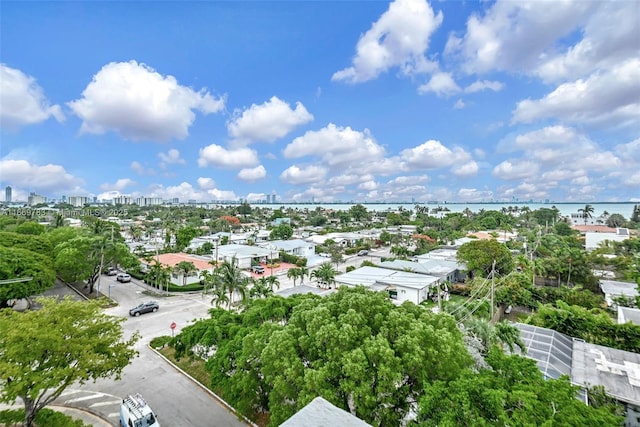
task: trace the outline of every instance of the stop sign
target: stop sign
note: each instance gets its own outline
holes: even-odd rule
[[[170,328],[173,330],[175,329],[177,325],[175,324],[177,323],[173,322],[170,324]]]

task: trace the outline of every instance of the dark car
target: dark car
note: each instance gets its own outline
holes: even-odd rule
[[[364,256],[368,254],[368,250],[361,250],[356,254],[359,256]]]
[[[131,277],[129,274],[121,273],[117,275],[116,280],[119,282],[123,283],[127,282],[131,282]]]
[[[141,304],[129,310],[129,314],[132,316],[138,316],[141,314],[143,314],[151,312],[155,312],[159,309],[159,305],[157,302],[153,301],[149,301]]]

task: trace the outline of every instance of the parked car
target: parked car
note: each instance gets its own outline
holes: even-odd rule
[[[118,274],[118,270],[116,268],[112,267],[109,267],[105,273],[105,274],[109,276],[114,276]]]
[[[361,250],[356,254],[359,256],[364,256],[368,254],[368,250]]]
[[[124,283],[129,282],[131,281],[131,277],[129,274],[123,273],[121,273],[117,275],[116,280],[119,282]]]
[[[264,273],[265,270],[263,266],[252,266],[252,271],[257,274],[261,274]]]
[[[157,302],[153,301],[149,301],[141,304],[129,310],[129,315],[138,317],[141,314],[143,314],[151,312],[155,312],[159,309],[159,305]]]

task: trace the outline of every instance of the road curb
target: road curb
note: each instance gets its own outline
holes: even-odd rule
[[[234,408],[219,396],[190,375],[175,364],[161,353],[154,348],[150,345],[148,345],[148,348],[170,365],[176,370],[205,391],[231,412],[239,418],[243,420],[248,424],[253,427],[259,427],[259,426],[240,413]]]

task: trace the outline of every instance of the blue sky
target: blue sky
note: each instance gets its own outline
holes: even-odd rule
[[[261,200],[274,192],[280,201],[438,201],[465,202],[528,200],[577,201],[640,201],[640,1],[506,1],[486,2],[398,0],[391,2],[372,1],[184,2],[0,2],[1,69],[0,82],[0,186],[12,185],[15,200],[34,192],[53,198],[83,194],[109,200],[116,194],[200,200]]]

